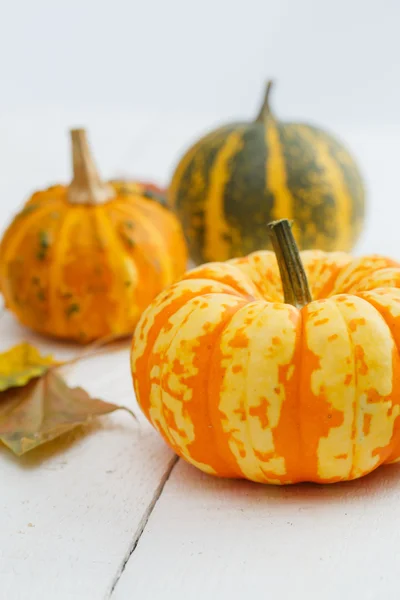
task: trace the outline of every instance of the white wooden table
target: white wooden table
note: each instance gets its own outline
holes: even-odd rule
[[[285,600],[294,597],[304,600],[399,600],[400,557],[400,466],[385,467],[360,481],[332,486],[301,485],[281,488],[210,478],[177,459],[141,416],[137,425],[127,414],[120,412],[103,418],[90,428],[74,432],[17,460],[6,448],[0,447],[0,598],[10,600],[96,600],[100,599],[131,600],[233,600],[251,597]],[[400,135],[348,132],[347,138],[357,152],[365,171],[369,172],[371,219],[358,251],[378,251],[400,256],[399,226],[400,200],[398,181]],[[136,409],[131,383],[127,348],[80,362],[68,369],[68,382],[81,385],[99,397]],[[0,350],[22,340],[29,340],[61,357],[73,355],[78,349],[48,342],[19,327],[8,313],[0,319]],[[0,179],[0,202],[3,225],[18,204],[16,193],[23,186],[10,167]],[[15,146],[2,141],[0,156],[3,165],[18,154]],[[26,177],[31,184],[36,183],[34,168],[30,161]],[[167,164],[159,156],[158,171],[163,175]],[[24,147],[25,159],[37,160],[31,153]],[[128,171],[128,148],[123,168]]]

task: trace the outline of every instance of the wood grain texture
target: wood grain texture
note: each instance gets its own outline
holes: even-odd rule
[[[180,461],[174,470],[113,595],[113,600],[124,600],[129,598],[175,600],[201,600],[205,598],[227,600],[257,597],[285,600],[293,598],[312,600],[397,599],[400,537],[400,517],[398,506],[400,467],[389,466],[359,481],[329,486],[303,485],[282,488],[213,478]]]
[[[0,568],[1,596],[9,600],[38,599],[58,599],[91,600],[105,597],[111,588],[129,553],[133,541],[143,526],[143,521],[158,492],[160,483],[175,457],[142,419],[139,427],[128,414],[121,413],[94,422],[90,428],[75,431],[19,459],[4,448],[0,448],[1,495],[0,528],[2,533],[0,547]],[[69,383],[83,386],[93,394],[110,401],[129,406],[138,413],[131,387],[128,351],[126,347],[121,350],[91,358],[69,367],[65,372]],[[46,341],[21,329],[7,313],[1,320],[1,348],[6,348],[17,340],[26,339],[38,343],[43,351],[53,350],[57,356],[72,356],[83,350]]]

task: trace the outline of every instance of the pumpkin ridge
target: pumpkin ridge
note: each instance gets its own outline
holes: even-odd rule
[[[358,257],[354,257],[349,264],[342,269],[335,280],[333,289],[331,291],[331,295],[342,294],[351,294],[355,291],[363,291],[359,289],[360,283],[371,277],[371,273],[373,268],[373,277],[378,272],[384,269],[392,267],[398,267],[399,263],[388,258],[375,254]]]
[[[275,220],[283,217],[289,220],[293,218],[293,210],[294,200],[287,181],[287,169],[284,157],[282,141],[281,141],[277,125],[274,119],[269,119],[265,128],[265,143],[269,150],[266,162],[266,184],[265,186],[266,192],[270,191],[273,196],[273,200],[271,212],[271,220]]]
[[[128,207],[137,210],[141,214],[146,216],[153,215],[154,207],[161,215],[161,213],[170,215],[171,213],[163,206],[154,200],[146,199],[145,200],[141,197],[139,193],[131,193],[128,195],[124,196],[124,198],[118,198],[111,203],[112,206],[121,210],[126,210]]]
[[[198,263],[205,262],[204,250],[205,234],[205,200],[207,196],[210,184],[210,176],[220,149],[222,148],[231,132],[235,130],[235,126],[226,126],[218,129],[199,141],[182,159],[182,163],[185,163],[187,156],[197,148],[180,177],[175,174],[170,185],[168,196],[169,204],[175,208],[183,226],[187,239],[193,242],[193,252]],[[202,144],[206,141],[206,149]],[[176,169],[180,171],[180,164]]]
[[[266,244],[266,231],[265,224],[272,220],[275,199],[273,193],[267,186],[267,167],[271,150],[265,143],[264,126],[237,127],[242,141],[241,150],[231,157],[227,165],[228,178],[224,187],[220,193],[227,225],[229,230],[226,236],[229,253],[226,258],[237,257],[252,251],[256,248],[263,248]],[[214,254],[209,257],[205,255],[205,259],[220,260],[221,256],[213,248],[209,248]],[[257,166],[257,172],[252,178],[248,174]],[[213,223],[206,223],[206,227],[213,227]],[[249,220],[248,215],[253,215]]]
[[[210,404],[212,396],[210,389],[211,374],[213,363],[213,357],[216,349],[226,328],[228,327],[233,318],[244,305],[240,306],[238,305],[237,311],[232,313],[221,325],[217,330],[213,346],[209,354],[209,357],[207,369],[206,387],[207,409],[207,415],[210,426],[211,435],[214,441],[214,446],[218,454],[220,460],[227,465],[227,470],[228,474],[223,476],[230,477],[234,477],[236,478],[242,476],[243,474],[227,444],[227,448],[229,452],[230,460],[228,461],[226,456],[221,455],[219,448],[219,444],[217,439],[212,417],[211,404]],[[229,474],[231,470],[233,474]]]
[[[334,288],[337,280],[339,276],[340,276],[344,269],[348,267],[349,263],[343,265],[339,265],[335,268],[330,277],[324,285],[319,292],[318,297],[320,299],[332,297],[333,294],[331,292]]]
[[[168,191],[168,198],[171,208],[179,208],[179,196],[177,188],[177,183],[184,179],[190,167],[193,167],[193,159],[205,140],[206,141],[212,144],[224,133],[228,134],[234,127],[227,126],[223,126],[208,134],[196,142],[186,153],[177,166],[174,176]]]
[[[245,299],[240,303],[235,306],[231,306],[221,322],[218,324],[213,332],[213,338],[210,342],[211,347],[210,351],[207,355],[207,364],[205,368],[206,372],[205,383],[205,387],[206,391],[205,396],[206,400],[205,405],[206,406],[205,413],[214,447],[216,451],[219,461],[221,461],[224,470],[222,471],[215,469],[215,474],[225,477],[238,477],[238,470],[240,474],[241,472],[232,454],[232,461],[227,461],[225,457],[220,455],[218,441],[216,437],[211,414],[211,406],[210,402],[211,396],[209,392],[209,382],[211,377],[212,361],[212,356],[225,330],[229,325],[237,313],[243,308],[248,305]],[[212,295],[207,294],[203,296],[204,299]]]
[[[374,274],[373,280],[368,285],[368,278],[366,277],[361,281],[361,285],[356,286],[362,289],[357,289],[354,293],[357,295],[363,291],[370,291],[375,290],[381,288],[387,288],[400,289],[400,266],[394,266],[392,267],[383,268],[377,270]]]
[[[261,477],[260,481],[266,483],[266,477],[260,463],[260,459],[256,456],[254,438],[253,438],[249,421],[250,413],[247,380],[244,388],[243,401],[243,407],[246,418],[245,419],[245,425],[248,441],[248,446],[250,447],[252,454],[254,463],[257,467]],[[246,356],[245,365],[243,365],[243,376],[246,377],[249,369],[251,355],[250,348],[248,345]],[[259,310],[256,315],[252,314],[254,320],[258,317],[267,309],[263,302],[257,302]],[[250,303],[241,308],[248,310],[253,305]]]
[[[336,219],[332,217],[335,198],[320,187],[323,182],[323,171],[317,162],[317,150],[312,142],[303,136],[304,126],[292,123],[280,122],[278,126],[280,141],[283,149],[286,174],[287,186],[291,193],[293,200],[293,213],[296,217],[294,232],[301,249],[318,248],[330,250],[335,246],[340,246],[336,242]]]
[[[143,224],[151,223],[153,231],[157,230],[157,235],[160,229],[167,227],[173,231],[175,235],[171,235],[167,237],[163,236],[161,241],[164,249],[160,256],[164,261],[165,256],[172,254],[174,259],[171,264],[171,267],[174,271],[174,281],[184,273],[187,266],[187,254],[183,231],[181,225],[178,221],[173,213],[165,207],[155,202],[144,201],[141,199],[136,204],[135,209],[137,209],[135,213],[137,215],[143,216],[144,219]],[[177,231],[181,234],[182,243],[177,248],[176,237]],[[174,243],[173,247],[170,247],[172,239]]]
[[[373,278],[371,278],[371,274],[367,274],[350,287],[350,289],[348,293],[352,293],[356,295],[361,292],[366,291],[371,291],[375,289],[378,289],[382,286],[380,281],[378,286],[375,286],[376,280],[379,276],[383,274],[387,274],[400,273],[400,266],[390,266],[376,269],[373,274]],[[393,287],[397,289],[394,285]]]
[[[257,290],[261,298],[270,302],[281,302],[283,298],[283,294],[279,271],[276,259],[274,252],[267,250],[261,250],[253,252],[244,258],[231,259],[228,263],[234,266],[249,280],[250,280]],[[271,258],[271,264],[268,263]]]
[[[68,230],[72,220],[76,215],[76,211],[71,212],[65,212],[62,222],[59,229],[57,238],[55,239],[54,254],[49,276],[49,298],[48,302],[50,318],[51,330],[61,327],[63,336],[65,333],[65,315],[57,314],[57,304],[56,300],[57,294],[61,293],[61,284],[62,280],[61,273],[63,266],[64,266],[60,259],[64,255],[65,243],[67,240],[69,231]]]
[[[148,305],[150,298],[155,298],[160,291],[159,287],[155,285],[155,278],[152,270],[149,271],[149,261],[148,254],[151,254],[151,250],[145,249],[144,244],[135,242],[135,230],[137,233],[138,227],[142,231],[143,237],[147,237],[144,222],[140,219],[136,217],[138,213],[134,204],[126,206],[118,203],[107,204],[107,215],[112,227],[122,253],[129,266],[130,272],[125,282],[130,294],[130,299],[127,300],[128,304],[128,312],[130,309],[129,304],[136,303],[140,308]],[[145,281],[145,286],[140,284]]]
[[[161,412],[164,423],[169,436],[173,438],[178,454],[198,464],[202,464],[207,471],[216,472],[213,466],[207,462],[207,456],[203,456],[204,460],[199,460],[193,453],[192,446],[196,443],[199,423],[201,419],[199,415],[190,415],[190,407],[195,404],[197,409],[198,403],[194,402],[193,395],[194,389],[192,388],[192,399],[187,401],[181,400],[182,412],[186,411],[186,419],[189,425],[193,430],[193,440],[188,443],[183,442],[185,438],[184,432],[180,432],[179,427],[174,428],[169,421],[176,423],[176,412],[168,407],[164,395],[167,394],[178,400],[173,390],[168,390],[168,376],[170,373],[170,364],[171,360],[166,360],[175,341],[182,333],[184,325],[190,321],[195,313],[201,309],[196,298],[192,298],[173,315],[176,317],[180,310],[182,312],[187,311],[183,319],[175,329],[171,330],[172,336],[167,339],[167,344],[162,350],[162,354],[158,356],[153,352],[154,360],[159,360],[159,386],[160,394],[156,396],[159,403],[158,412]],[[236,305],[230,305],[225,308],[227,315],[223,316],[223,322],[218,324],[217,327],[222,326],[222,328],[225,321],[225,317],[229,319],[230,313],[236,313],[237,308],[241,306],[245,301],[239,298],[235,299]],[[195,377],[202,374],[202,370],[198,369],[194,376]],[[193,356],[194,360],[198,359],[200,355],[198,353]],[[204,432],[200,440],[200,443],[204,441]],[[207,293],[202,297],[206,302]],[[205,454],[211,450],[207,447]],[[212,338],[216,337],[212,331]],[[220,297],[226,294],[218,294]],[[206,435],[210,432],[206,429]],[[188,374],[184,376],[188,379]],[[186,340],[184,336],[182,340]],[[193,305],[188,307],[189,304]]]
[[[265,334],[264,341],[269,343],[265,347],[270,354],[271,349],[280,350],[289,346],[290,352],[282,362],[279,358],[279,353],[268,357],[265,367],[275,363],[277,370],[277,383],[276,387],[270,382],[265,381],[263,387],[259,389],[263,394],[258,405],[253,404],[250,414],[261,419],[265,409],[266,413],[265,429],[264,436],[270,435],[273,449],[265,451],[265,439],[263,449],[259,446],[256,455],[259,459],[266,482],[280,485],[296,483],[299,471],[299,462],[301,467],[301,435],[299,419],[293,416],[298,415],[300,398],[299,391],[300,364],[299,357],[303,317],[302,312],[290,305],[279,305],[283,308],[276,313],[276,305],[268,302],[265,307],[265,315],[261,320]],[[247,374],[247,387],[251,386],[252,379],[249,375],[254,369],[255,358],[260,350],[259,345],[257,351],[257,336],[251,336],[251,345],[253,352],[250,364],[251,368]],[[274,413],[280,400],[279,414],[274,417]],[[275,328],[273,334],[274,322],[278,319],[279,326]]]
[[[210,367],[208,372],[207,399],[208,412],[216,445],[218,455],[233,471],[235,477],[240,478],[247,477],[231,448],[229,442],[230,434],[225,431],[222,424],[222,416],[220,407],[222,382],[226,373],[226,368],[221,365],[223,355],[221,345],[222,337],[240,310],[248,307],[248,302],[242,305],[238,305],[237,309],[225,323],[218,333],[210,353]],[[253,306],[259,303],[259,300],[251,303]],[[218,365],[217,372],[215,372],[216,365]],[[215,356],[219,357],[218,361]],[[252,444],[250,446],[252,450]]]
[[[131,218],[133,222],[140,225],[144,231],[148,233],[148,239],[151,240],[151,244],[155,247],[156,251],[153,255],[163,262],[165,256],[168,255],[168,249],[165,244],[165,238],[161,234],[151,218],[151,216],[140,210],[140,206],[135,206],[133,212],[127,211],[125,207],[118,207],[119,210]],[[167,270],[163,269],[162,274],[164,278],[159,281],[158,293],[165,285],[164,280],[166,281],[170,280],[172,276],[172,266],[168,260]],[[138,251],[144,260],[144,262],[149,262],[149,259],[142,244],[138,247]]]
[[[130,265],[132,271],[136,273],[136,280],[138,275],[135,262],[133,258],[127,251],[113,223],[106,205],[106,210],[101,212],[97,212],[95,218],[101,220],[108,233],[107,238],[111,244],[106,250],[106,255],[111,255],[112,259],[109,263],[110,265],[115,260],[114,257],[118,257],[119,268],[113,268],[113,272],[118,272],[125,273],[126,269],[126,262]],[[130,305],[133,299],[125,293],[123,297],[124,302],[118,301],[118,310],[114,325],[116,333],[123,332],[123,327],[125,314],[130,314]],[[134,290],[134,286],[130,285],[129,290],[133,297]],[[125,277],[119,279],[125,282]]]
[[[259,300],[257,301],[264,300],[262,296],[258,298],[257,297],[244,292],[244,290],[241,290],[237,288],[230,284],[224,282],[224,284],[237,294],[241,296],[242,297],[246,297],[251,300]],[[215,277],[209,276],[205,276],[200,278],[203,280],[209,283],[218,283],[219,281],[216,275]],[[190,281],[190,277],[184,280],[186,281]]]
[[[132,373],[135,375],[149,372],[149,360],[160,331],[173,315],[192,298],[196,298],[210,292],[210,287],[214,286],[217,287],[216,282],[211,282],[212,286],[205,280],[194,280],[193,283],[197,281],[198,289],[185,289],[186,280],[182,280],[177,282],[159,294],[152,305],[152,309],[160,309],[155,311],[154,321],[146,333],[147,336],[146,345],[141,355],[135,356],[134,348],[137,337],[143,336],[148,319],[148,308],[144,311],[135,330],[132,340]],[[134,377],[136,394],[139,403],[145,415],[149,418],[148,413],[148,409],[142,402],[148,402],[149,390],[145,378]],[[241,296],[237,291],[221,283],[221,288],[214,293],[225,293],[228,295]],[[142,389],[138,381],[142,381],[146,384]],[[172,295],[174,300],[169,301]],[[177,291],[181,293],[173,295]]]
[[[3,256],[1,258],[1,264],[4,265],[9,261],[10,257],[15,251],[30,228],[37,218],[45,216],[49,213],[58,209],[51,203],[41,206],[33,212],[24,218],[23,226],[19,226],[17,234],[13,233],[11,237],[11,231],[15,228],[13,223],[9,226],[4,235],[1,246]],[[59,202],[56,199],[55,204]],[[12,239],[9,241],[9,236]]]
[[[356,426],[359,408],[359,404],[357,395],[358,385],[358,372],[356,359],[353,362],[353,375],[354,389],[353,408],[352,433],[354,430],[354,436],[356,431]],[[351,335],[349,325],[340,310],[340,304],[336,302],[336,298],[332,296],[331,300],[336,307],[338,315],[339,315],[346,330],[349,343],[351,350],[351,355],[355,357],[355,344]],[[351,449],[352,453],[351,457],[350,470],[348,474],[348,478],[351,479],[355,468],[356,446],[356,442],[353,438]]]
[[[16,225],[16,222],[12,223],[9,229],[10,234],[10,238],[4,238],[2,249],[4,249],[4,253],[1,259],[2,278],[4,276],[3,289],[3,293],[6,299],[7,305],[10,310],[16,312],[18,311],[18,303],[16,300],[17,286],[11,282],[8,272],[12,267],[12,258],[22,254],[26,260],[24,268],[28,271],[36,267],[38,254],[42,251],[27,245],[32,252],[31,255],[24,253],[31,229],[36,228],[40,230],[41,223],[48,220],[53,212],[58,213],[62,211],[62,207],[55,209],[54,205],[58,206],[57,200],[54,203],[50,203],[29,216],[19,229]],[[51,285],[51,281],[47,280],[44,289],[36,287],[35,299],[40,297],[41,327],[41,332],[45,333],[52,317],[48,307],[46,316],[43,315],[46,304],[46,297]],[[45,244],[43,252],[47,251],[48,240],[46,231],[40,231],[38,235],[43,235],[43,239],[40,239],[40,245]],[[31,316],[26,309],[22,321],[24,325],[29,327],[31,322]],[[35,287],[40,283],[38,277],[33,276],[32,281],[35,281]],[[13,226],[17,228],[17,232],[15,235],[12,230]],[[59,220],[52,220],[52,225],[56,225]],[[23,292],[27,293],[26,286]]]
[[[348,400],[354,401],[354,393],[350,392],[340,379],[335,378],[330,381],[331,359],[341,361],[344,374],[350,371],[353,378],[354,367],[351,363],[351,349],[347,328],[343,321],[339,327],[336,319],[338,312],[334,298],[325,300],[317,300],[307,305],[302,311],[304,322],[301,351],[301,378],[299,387],[302,458],[298,481],[313,481],[321,483],[329,483],[347,478],[351,465],[348,454],[353,444],[349,438],[353,413],[349,408]],[[337,454],[345,453],[346,463],[337,463]],[[335,332],[335,340],[331,341],[331,332]],[[349,358],[350,362],[345,361],[342,352]],[[330,344],[340,344],[336,348]]]
[[[350,212],[351,202],[351,197],[345,181],[341,167],[330,153],[328,145],[320,136],[316,134],[316,130],[304,125],[302,128],[302,134],[305,139],[309,139],[311,144],[314,144],[316,149],[316,161],[322,170],[324,179],[329,188],[334,199],[336,220],[337,221],[336,228],[339,233],[338,242],[338,246],[347,251],[351,249],[351,242],[350,238],[351,232],[351,216]]]
[[[249,297],[256,300],[257,296],[258,288],[247,274],[238,269],[233,265],[218,263],[206,263],[187,272],[182,279],[187,281],[199,278],[228,285],[243,296]],[[263,299],[263,296],[260,292],[259,299]]]
[[[391,379],[391,387],[389,392],[385,393],[381,390],[365,388],[365,383],[360,387],[360,376],[368,375],[370,368],[371,358],[359,341],[355,342],[354,337],[357,333],[357,325],[365,320],[365,314],[360,308],[364,306],[369,312],[373,311],[377,318],[376,323],[381,323],[384,327],[385,336],[391,341],[392,348],[396,346],[389,326],[381,314],[372,303],[359,296],[344,294],[336,300],[342,312],[347,304],[357,310],[357,318],[350,321],[345,317],[354,351],[356,369],[355,374],[356,392],[355,415],[353,430],[354,458],[349,479],[360,477],[360,472],[365,473],[372,471],[385,461],[390,453],[390,441],[393,435],[394,425],[388,418],[381,425],[381,430],[385,431],[391,427],[392,431],[389,441],[382,447],[376,446],[376,441],[371,449],[363,438],[364,446],[371,450],[372,457],[378,456],[378,460],[371,465],[371,460],[367,469],[359,460],[363,459],[361,453],[362,447],[359,441],[360,437],[360,424],[361,398],[366,395],[366,402],[373,402],[376,395],[382,399],[387,399],[392,395],[395,381],[394,374],[393,352],[390,365]],[[374,340],[371,340],[372,331],[368,330],[368,336],[371,341],[375,346],[383,343],[377,336],[382,334],[375,327]],[[383,375],[386,366],[383,362],[380,366]],[[375,320],[368,320],[367,324],[375,323]]]
[[[254,383],[250,375],[254,370],[257,356],[261,349],[259,345],[253,345],[258,336],[249,335],[250,339],[248,357],[248,366],[243,375],[246,379],[246,422],[248,426],[252,443],[252,449],[263,477],[262,482],[276,484],[293,483],[298,473],[298,465],[301,458],[300,432],[298,420],[293,421],[293,412],[298,412],[299,397],[296,392],[300,374],[299,369],[298,358],[302,318],[302,312],[291,306],[285,306],[280,315],[275,314],[275,304],[265,302],[263,308],[254,320],[252,325],[257,328],[262,325],[261,331],[267,333],[276,318],[285,314],[284,318],[287,323],[291,322],[292,326],[290,345],[293,351],[290,356],[289,363],[281,362],[277,353],[274,358],[277,369],[277,387],[265,388],[259,388],[258,405],[253,401],[249,409],[249,402],[251,395],[250,391]],[[288,342],[290,338],[286,338],[286,325],[282,329],[282,337],[271,334],[265,336],[264,350],[270,352],[271,348],[280,349],[282,343]],[[254,442],[253,431],[255,426],[253,417],[259,418],[264,431],[262,436],[258,440],[258,444]],[[271,411],[277,400],[276,394],[281,400],[278,417],[273,421],[274,417]],[[266,448],[265,443],[270,436],[273,450]]]
[[[80,320],[73,321],[73,315],[84,315],[85,323],[88,319],[89,312],[88,308],[93,299],[90,289],[92,276],[95,270],[103,271],[108,262],[104,260],[106,254],[102,253],[101,265],[93,262],[92,254],[93,250],[99,251],[102,247],[100,229],[97,217],[98,212],[104,210],[103,206],[89,206],[77,203],[69,212],[71,216],[69,220],[69,236],[65,236],[63,245],[58,246],[59,256],[64,258],[64,262],[58,261],[61,273],[60,280],[65,287],[67,296],[70,297],[69,306],[59,307],[63,312],[61,328],[57,332],[57,337],[63,337],[65,332],[77,340],[81,336],[81,341],[86,341]],[[97,297],[97,302],[101,303],[105,296],[103,290]],[[101,337],[97,330],[98,324],[94,325],[95,337]],[[108,309],[106,315],[106,322],[108,325]]]
[[[397,357],[398,370],[400,371],[400,330],[396,326],[396,321],[400,321],[400,316],[395,317],[390,312],[388,307],[379,303],[380,295],[379,290],[370,290],[358,293],[357,296],[361,298],[373,306],[385,321],[387,325],[392,338]],[[400,458],[400,414],[393,424],[393,429],[392,438],[390,444],[392,448],[391,452],[384,462],[386,464],[393,462],[397,462]],[[393,366],[393,382],[397,382],[398,389],[397,394],[393,393],[394,399],[397,395],[399,405],[400,403],[400,376],[395,377]],[[400,301],[400,288],[393,288],[397,293]],[[397,441],[393,442],[396,437]]]
[[[233,157],[240,152],[243,146],[243,142],[241,131],[240,130],[230,133],[226,138],[224,143],[217,153],[211,170],[208,188],[204,201],[204,217],[206,228],[204,247],[204,255],[207,260],[216,253],[223,260],[229,258],[229,228],[225,208],[224,196],[223,192],[229,177],[229,164]]]
[[[261,269],[261,263],[256,258],[255,254],[251,254],[249,260],[253,269],[259,276],[261,281],[265,281],[263,292],[263,298],[271,298],[271,302],[283,302],[283,289],[278,264],[274,253],[273,258],[273,264],[267,269]],[[272,272],[277,277],[271,277]],[[269,277],[265,276],[269,273]]]
[[[306,307],[297,312],[299,312],[300,325],[298,329],[298,335],[296,342],[294,353],[294,361],[297,366],[297,378],[296,376],[298,393],[296,396],[296,408],[298,428],[298,448],[299,446],[298,459],[296,465],[293,465],[293,472],[296,473],[296,467],[298,473],[292,481],[293,484],[303,480],[303,460],[305,444],[302,414],[302,396],[304,392],[303,387],[301,384],[302,380],[304,357],[303,348],[305,344],[305,320],[304,316]]]
[[[308,350],[306,331],[306,317],[309,305],[305,305],[301,310],[301,324],[299,345],[300,351],[299,353],[300,361],[298,372],[299,391],[297,400],[298,412],[299,445],[299,459],[300,467],[298,477],[298,481],[308,481],[312,480],[308,472],[309,470],[306,464],[306,437],[304,429],[303,415],[305,400],[302,390],[307,388],[304,384],[305,372],[304,367],[306,351]]]
[[[159,330],[150,353],[147,368],[150,375],[155,365],[156,358],[159,359],[158,365],[159,370],[158,379],[158,385],[151,385],[149,392],[149,415],[153,425],[171,445],[178,456],[190,459],[190,454],[186,457],[182,447],[181,440],[176,441],[175,436],[168,424],[163,399],[163,367],[166,361],[159,360],[166,356],[174,340],[179,332],[179,328],[176,328],[168,342],[167,346],[163,350],[161,355],[154,352],[159,338],[167,324],[167,321]],[[181,324],[182,327],[185,322],[196,309],[195,305],[190,312],[185,317]],[[154,407],[160,418],[153,417]],[[171,316],[176,315],[177,312],[186,305],[186,303],[175,312]],[[156,391],[156,398],[157,402],[154,405],[154,391]],[[152,389],[154,390],[152,395]]]
[[[151,212],[149,206],[139,205],[139,213],[145,215],[152,222],[154,227],[158,230],[162,228],[170,230],[170,235],[162,237],[162,242],[165,247],[166,254],[161,253],[160,258],[164,261],[166,255],[170,258],[169,262],[173,271],[173,279],[176,280],[187,270],[187,251],[184,239],[184,233],[181,225],[174,214],[165,207],[160,205],[153,206]],[[181,242],[177,243],[177,234],[179,234]]]
[[[343,147],[337,138],[326,132],[311,125],[308,125],[309,130],[325,142],[329,153],[339,166],[342,174],[342,177],[348,191],[352,197],[352,201],[350,204],[350,220],[349,225],[353,244],[358,238],[361,231],[363,220],[365,216],[365,210],[364,201],[365,191],[363,182],[358,167],[351,159],[347,151],[343,151]]]
[[[240,271],[240,273],[247,278],[255,288],[258,293],[260,298],[266,299],[265,293],[262,289],[259,284],[244,267],[244,264],[249,268],[253,270],[253,264],[249,261],[250,255],[243,264],[243,259],[240,259],[240,263],[233,262],[237,259],[231,259],[231,263],[234,267]]]
[[[400,357],[399,346],[391,328],[384,315],[377,307],[374,303],[365,298],[360,298],[373,307],[376,312],[383,321],[387,327],[387,332],[393,344],[392,363],[392,380],[391,401],[392,404],[391,409],[392,413],[397,405],[397,416],[392,424],[392,433],[390,441],[385,447],[377,448],[375,450],[379,457],[379,461],[378,465],[389,462],[394,450],[393,445],[393,439],[395,435],[396,424],[400,427]]]
[[[199,281],[203,282],[205,286],[210,285],[218,284],[219,283],[223,286],[224,290],[217,290],[213,291],[199,292],[199,295],[203,295],[208,294],[206,295],[224,293],[228,295],[240,296],[238,297],[242,298],[246,298],[246,295],[241,291],[234,288],[233,286],[220,281],[218,279],[214,279],[203,277],[195,278],[191,279],[191,278],[186,279],[186,278],[180,280],[175,283],[181,283],[193,281]],[[251,300],[253,301],[254,299],[252,296]]]

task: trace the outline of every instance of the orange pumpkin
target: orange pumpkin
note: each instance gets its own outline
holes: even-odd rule
[[[0,247],[0,285],[7,306],[23,324],[41,333],[75,341],[86,342],[110,335],[124,335],[132,332],[142,311],[163,288],[182,275],[186,267],[187,256],[183,233],[175,216],[153,199],[153,192],[140,183],[127,184],[115,182],[108,184],[101,181],[91,158],[84,130],[73,130],[72,135],[74,178],[69,186],[57,185],[35,193],[12,222],[5,234]]]
[[[222,477],[246,478],[258,482],[280,484],[308,481],[326,483],[359,478],[382,464],[399,461],[400,454],[400,264],[380,256],[353,258],[344,253],[327,253],[311,250],[298,254],[287,220],[270,224],[275,252],[261,251],[223,263],[206,264],[186,273],[182,280],[160,294],[143,314],[134,335],[132,350],[132,370],[137,399],[144,413],[178,455],[205,472]]]

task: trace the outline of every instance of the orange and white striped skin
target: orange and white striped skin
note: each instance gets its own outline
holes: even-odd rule
[[[327,483],[359,478],[383,464],[400,460],[400,264],[379,256],[353,258],[345,254],[310,251],[301,253],[313,298],[312,302],[300,309],[284,303],[278,267],[273,252],[263,251],[224,263],[210,263],[187,272],[182,280],[161,293],[143,314],[135,332],[132,348],[132,371],[137,398],[143,412],[177,454],[205,472],[222,477],[244,478],[263,483],[286,484],[304,481]]]
[[[184,236],[177,218],[168,210],[147,196],[147,188],[140,184],[129,184],[114,182],[112,188],[115,194],[111,200],[99,205],[71,204],[68,198],[68,187],[59,185],[35,193],[7,229],[0,246],[0,286],[7,306],[23,324],[41,333],[84,343],[110,335],[130,335],[144,309],[164,287],[181,277],[186,268],[187,258]]]

